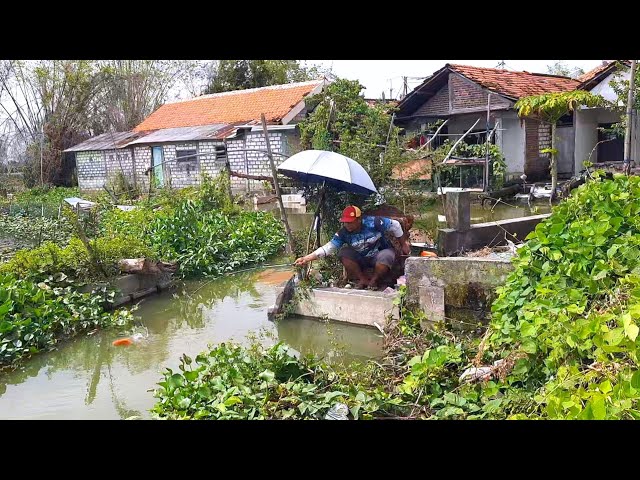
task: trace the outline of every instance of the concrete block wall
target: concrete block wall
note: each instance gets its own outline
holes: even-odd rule
[[[137,185],[146,192],[149,186],[150,173],[145,174],[148,168],[150,168],[152,164],[152,157],[151,148],[148,146],[134,146],[134,154],[136,178]]]
[[[227,152],[232,171],[254,175],[271,175],[271,169],[267,155],[259,152],[244,152],[245,149],[266,151],[266,144],[262,132],[250,132],[243,138],[226,141],[207,141],[176,143],[167,143],[163,145],[163,163],[165,185],[174,188],[182,188],[200,184],[201,172],[205,172],[212,177],[217,175],[224,169],[226,158],[216,155],[217,147],[226,146]],[[80,190],[96,190],[101,188],[121,171],[133,185],[135,168],[136,181],[139,187],[147,190],[150,176],[144,172],[152,165],[152,146],[137,146],[118,150],[76,152],[76,158]],[[299,151],[299,140],[295,132],[269,132],[271,150],[275,153],[291,154],[292,148]],[[264,190],[262,181],[232,177],[232,188],[236,191]],[[176,151],[194,149],[199,156],[192,160],[178,162]],[[274,155],[276,166],[286,159],[282,156]]]
[[[216,147],[224,147],[224,142],[204,141],[200,141],[198,144],[198,154],[203,155],[198,157],[200,168],[200,172],[204,172],[210,177],[214,177],[224,170],[226,158],[222,156],[219,159],[216,154]]]
[[[76,165],[78,177],[78,182],[80,190],[97,190],[102,189],[106,182],[106,178],[107,170],[104,157],[102,151],[82,151],[76,153]]]
[[[270,176],[272,173],[268,156],[264,153],[253,151],[246,152],[242,150],[267,150],[266,143],[262,132],[248,132],[244,138],[227,141],[227,152],[232,170],[240,173]],[[289,154],[291,149],[289,137],[296,135],[292,133],[286,134],[282,132],[269,132],[269,139],[272,152],[277,153]],[[263,182],[259,180],[251,180],[232,177],[232,188],[236,191],[246,191],[263,190]],[[274,154],[274,162],[276,166],[283,162],[286,158]]]
[[[118,174],[122,174],[126,180],[133,184],[133,163],[130,149],[115,149],[113,150],[107,150],[102,152],[104,157],[106,166],[107,186],[118,178]]]
[[[514,267],[509,260],[494,260],[482,258],[453,257],[433,258],[409,257],[406,261],[405,268],[407,283],[407,302],[421,306],[430,320],[442,320],[443,316],[449,317],[451,309],[459,309],[477,311],[481,316],[489,311],[491,304],[496,297],[496,288],[504,283]]]

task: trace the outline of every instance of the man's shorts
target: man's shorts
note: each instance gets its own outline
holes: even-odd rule
[[[347,258],[357,262],[361,268],[368,268],[373,267],[378,263],[385,265],[391,268],[395,260],[395,251],[391,248],[380,250],[374,255],[367,257],[363,256],[349,245],[345,245],[338,253],[339,258]]]

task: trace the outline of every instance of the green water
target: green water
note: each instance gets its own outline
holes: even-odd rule
[[[267,320],[267,310],[275,301],[275,284],[288,275],[288,269],[277,268],[237,274],[209,282],[189,282],[180,286],[177,290],[144,299],[136,313],[142,318],[137,330],[149,335],[141,343],[128,346],[113,346],[112,341],[118,337],[118,332],[112,331],[77,338],[63,345],[56,351],[40,354],[27,361],[22,369],[0,375],[0,419],[120,419],[135,416],[149,418],[148,411],[155,402],[151,391],[162,378],[161,373],[166,366],[176,370],[182,353],[194,357],[210,344],[233,340],[247,345],[249,336],[254,336],[267,347],[279,339],[287,343],[297,352],[315,352],[324,355],[330,362],[377,356],[381,353],[381,337],[377,330],[355,326],[331,324],[303,318],[291,318],[275,324]]]

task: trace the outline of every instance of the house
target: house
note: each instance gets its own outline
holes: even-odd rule
[[[224,169],[228,160],[231,171],[246,175],[270,175],[271,171],[261,121],[261,113],[265,115],[270,145],[276,162],[279,163],[299,149],[299,133],[295,125],[307,115],[306,97],[321,92],[328,80],[319,80],[213,94],[164,104],[130,132],[106,133],[87,140],[64,151],[75,153],[78,181],[81,190],[101,189],[121,173],[132,185],[148,188],[151,171],[157,185],[179,188],[198,184],[203,172],[213,177]],[[260,180],[232,177],[232,188],[236,191],[246,191],[263,188]]]
[[[588,159],[593,163],[599,163],[622,162],[624,155],[624,137],[617,136],[607,133],[603,130],[620,121],[625,104],[618,105],[621,109],[617,111],[609,108],[599,107],[594,108],[582,107],[574,111],[575,139],[575,159],[574,172],[579,172],[584,169],[583,162]],[[630,80],[630,69],[620,69],[621,65],[630,65],[629,61],[610,61],[577,78],[581,83],[579,88],[601,96],[606,100],[615,104],[618,98],[611,86],[612,80]],[[632,123],[631,146],[630,158],[638,162],[640,151],[640,139],[637,134],[639,122],[636,114]]]
[[[494,141],[504,154],[507,166],[506,172],[507,180],[519,178],[524,172],[531,181],[547,178],[549,170],[549,155],[540,151],[551,146],[550,125],[528,118],[520,119],[513,107],[517,100],[526,96],[574,90],[580,86],[580,81],[560,76],[450,64],[446,64],[400,101],[396,115],[396,124],[404,129],[408,135],[420,136],[437,120],[449,120],[439,133],[453,142],[471,127],[478,120],[477,124],[465,139],[466,143],[484,143],[486,138],[488,108],[490,112],[489,129],[499,122]],[[558,125],[557,133],[559,140],[559,173],[570,176],[574,167],[574,131],[572,115],[567,115]]]

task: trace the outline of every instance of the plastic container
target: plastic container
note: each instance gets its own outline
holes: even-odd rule
[[[335,403],[330,409],[327,413],[325,417],[326,420],[348,420],[348,415],[349,411],[348,406],[342,403]]]

